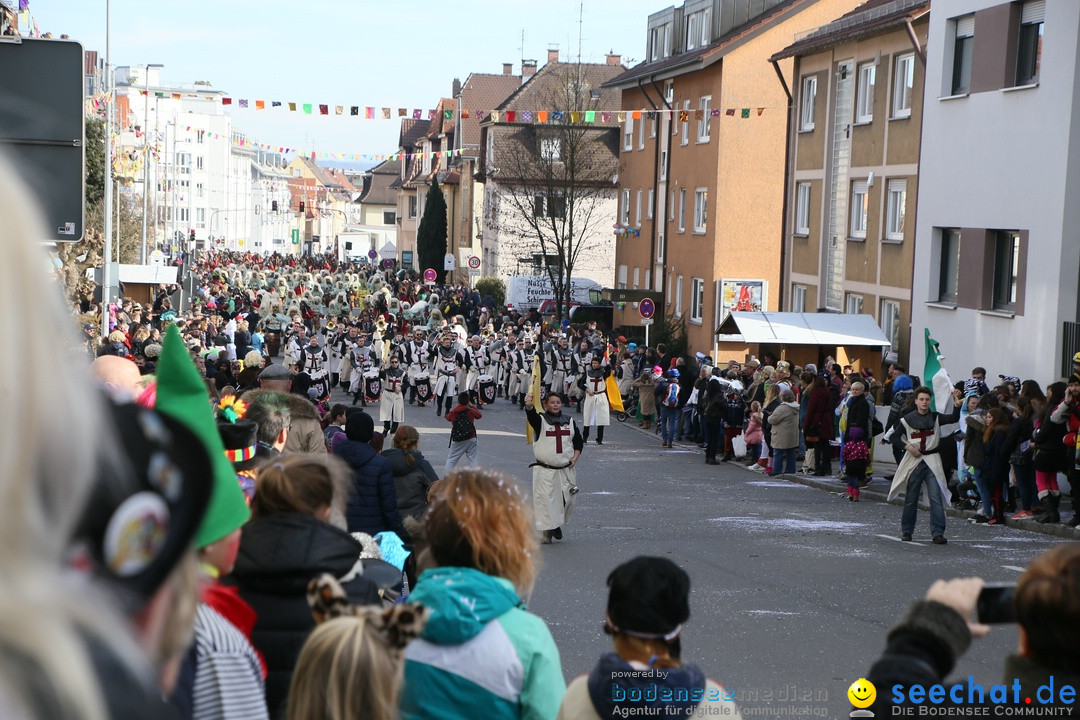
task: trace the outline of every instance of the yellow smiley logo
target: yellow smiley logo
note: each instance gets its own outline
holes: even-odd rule
[[[856,708],[864,709],[872,705],[876,697],[876,689],[874,685],[864,678],[859,678],[849,687],[847,695],[850,702]]]

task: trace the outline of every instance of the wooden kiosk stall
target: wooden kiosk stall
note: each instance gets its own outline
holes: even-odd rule
[[[784,359],[794,366],[814,363],[820,368],[826,357],[832,357],[841,365],[852,365],[855,370],[869,368],[879,377],[884,354],[888,352],[890,343],[871,315],[861,314],[766,312],[734,311],[725,317],[716,331],[716,360],[720,365],[733,358],[742,362],[756,357],[763,365]]]

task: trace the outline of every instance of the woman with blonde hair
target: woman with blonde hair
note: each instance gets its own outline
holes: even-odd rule
[[[536,574],[537,541],[529,507],[513,478],[494,470],[469,468],[452,471],[437,487],[425,517],[425,532],[436,567],[423,572],[409,600],[427,607],[431,614],[422,635],[407,647],[401,713],[405,720],[493,718],[555,718],[565,687],[558,650],[544,621],[525,610],[521,596],[530,593]]]

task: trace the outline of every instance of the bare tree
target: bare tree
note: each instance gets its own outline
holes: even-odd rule
[[[515,253],[529,252],[540,255],[537,263],[550,282],[555,295],[557,316],[560,322],[571,300],[571,280],[577,266],[588,253],[609,253],[610,225],[614,219],[613,202],[617,196],[615,183],[618,166],[619,127],[611,123],[617,112],[610,111],[605,125],[599,88],[591,87],[582,66],[569,64],[556,67],[557,77],[546,78],[547,88],[537,105],[551,109],[546,123],[517,125],[499,135],[499,160],[492,176],[499,187],[511,221],[498,229],[510,238],[507,247]],[[610,107],[610,95],[604,97]]]

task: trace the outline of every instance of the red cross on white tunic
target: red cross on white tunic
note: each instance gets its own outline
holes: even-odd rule
[[[926,444],[927,438],[934,436],[934,429],[926,429],[924,430],[918,430],[914,431],[910,434],[910,438],[912,441],[919,440],[919,449],[921,453],[926,451]]]
[[[571,433],[567,427],[562,425],[554,425],[551,430],[548,431],[544,434],[548,437],[555,437],[556,453],[561,455],[563,451],[562,438],[565,437],[569,437]]]
[[[401,380],[400,378],[394,378],[390,377],[392,378],[388,378],[389,392],[394,393],[400,392]]]
[[[593,394],[598,394],[605,383],[605,379],[602,375],[601,377],[590,377],[589,380],[593,386],[592,390]]]

